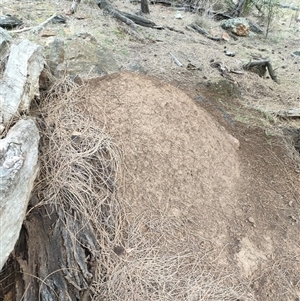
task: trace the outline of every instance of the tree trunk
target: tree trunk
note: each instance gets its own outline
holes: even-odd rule
[[[145,14],[149,14],[150,13],[148,0],[141,0],[141,12]]]

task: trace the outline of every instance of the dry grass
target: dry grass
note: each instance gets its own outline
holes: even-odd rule
[[[42,136],[40,150],[41,170],[36,192],[43,201],[41,204],[53,204],[58,208],[62,208],[67,215],[71,213],[94,229],[98,245],[94,253],[99,253],[100,257],[92,287],[93,300],[236,300],[244,297],[245,300],[253,300],[246,284],[238,278],[237,274],[222,267],[218,267],[211,256],[212,245],[204,249],[188,230],[175,218],[169,218],[167,205],[163,210],[151,205],[140,215],[136,216],[126,201],[118,198],[118,188],[122,186],[122,152],[105,130],[105,114],[102,120],[96,120],[86,113],[85,100],[79,97],[78,88],[72,81],[66,79],[55,84],[45,100],[39,106],[39,125]],[[178,239],[179,232],[182,239]]]

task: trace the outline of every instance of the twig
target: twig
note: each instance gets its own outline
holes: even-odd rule
[[[183,65],[170,51],[169,53],[170,55],[174,61],[179,67],[183,67]]]

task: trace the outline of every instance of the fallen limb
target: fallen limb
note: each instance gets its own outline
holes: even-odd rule
[[[180,30],[178,30],[172,27],[167,26],[165,27],[171,31],[178,32],[179,33],[184,34],[184,32]]]
[[[141,17],[140,16],[128,13],[119,11],[120,14],[127,18],[131,20],[136,24],[137,24],[141,26],[148,27],[155,27],[156,25],[155,23],[145,18]]]
[[[297,109],[290,109],[288,110],[275,112],[275,113],[278,117],[287,118],[300,118],[300,109],[296,108]]]
[[[21,33],[27,31],[31,31],[37,34],[38,33],[42,30],[43,30],[45,26],[49,23],[55,18],[57,14],[55,12],[52,16],[37,26],[33,27],[23,28],[24,29],[10,31],[10,32],[15,33]]]
[[[155,28],[156,24],[153,22],[143,17],[128,13],[120,11],[114,8],[111,3],[107,0],[95,0],[95,2],[99,8],[111,15],[113,17],[123,22],[129,26],[136,30],[136,25]],[[75,13],[76,10],[81,0],[73,0],[73,2],[69,12],[71,14]]]
[[[208,34],[209,33],[197,24],[195,23],[193,23],[189,26],[195,30],[199,33],[203,35],[207,38],[214,41],[221,41],[224,39],[221,37],[214,37]]]
[[[251,61],[247,64],[243,65],[243,69],[246,70],[255,69],[259,71],[255,73],[257,73],[261,76],[264,76],[267,70],[268,70],[269,73],[272,80],[278,83],[280,83],[279,82],[276,75],[275,74],[271,64],[269,60],[261,60],[257,61]]]

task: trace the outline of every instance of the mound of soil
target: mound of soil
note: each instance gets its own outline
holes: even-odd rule
[[[198,107],[184,92],[169,84],[139,74],[129,73],[110,75],[101,79],[95,79],[89,82],[88,90],[92,92],[89,97],[94,115],[102,121],[105,115],[107,131],[124,150],[126,171],[122,195],[133,208],[137,214],[144,211],[150,204],[161,210],[168,207],[169,215],[180,219],[184,217],[190,219],[200,226],[198,234],[205,237],[223,236],[226,230],[222,226],[223,222],[231,217],[231,208],[235,205],[236,189],[239,179],[238,141],[226,132],[224,128],[219,125],[202,109]],[[189,225],[195,229],[195,225]]]
[[[101,121],[106,120],[106,130],[123,149],[126,169],[122,179],[119,179],[119,196],[128,203],[134,216],[143,220],[139,235],[152,243],[152,248],[166,246],[166,252],[179,252],[181,248],[189,246],[190,250],[208,252],[210,260],[215,265],[233,269],[239,273],[240,280],[245,278],[258,300],[276,300],[278,294],[286,294],[293,298],[296,292],[287,290],[285,279],[297,279],[295,269],[299,262],[285,258],[294,258],[297,243],[294,239],[299,225],[290,224],[290,216],[294,216],[294,203],[290,201],[297,193],[287,180],[294,177],[293,167],[278,139],[267,138],[262,130],[248,128],[240,125],[232,130],[241,142],[229,134],[216,120],[223,121],[218,118],[213,119],[205,110],[195,104],[192,99],[176,87],[153,78],[133,73],[123,73],[90,80],[83,90],[87,108],[92,115]],[[274,262],[280,262],[284,259],[285,264],[275,269]],[[285,187],[286,191],[284,195],[275,187]],[[288,273],[285,277],[278,279],[279,272]],[[129,247],[136,247],[133,242],[129,242]],[[150,216],[145,223],[145,213]],[[268,281],[268,289],[264,286]],[[272,283],[278,284],[275,288]]]

